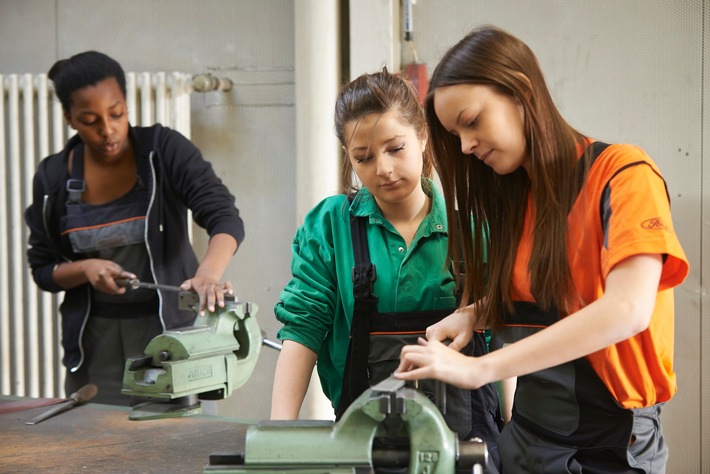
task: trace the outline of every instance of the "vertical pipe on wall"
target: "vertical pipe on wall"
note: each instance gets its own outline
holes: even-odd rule
[[[10,286],[5,284],[0,284],[0,361],[10,361],[10,307],[9,301],[10,295]],[[0,275],[4,278],[9,278],[8,245],[8,225],[6,219],[0,219]],[[6,147],[5,120],[6,113],[5,98],[6,94],[4,77],[0,74],[0,151],[4,151]],[[9,364],[3,364],[0,374],[0,394],[11,393],[11,381]],[[6,192],[0,192],[0,213],[8,216],[8,201]],[[0,163],[0,184],[6,186],[7,180],[5,163]]]
[[[294,4],[295,77],[296,167],[296,225],[301,224],[308,210],[325,197],[337,193],[340,164],[339,144],[334,134],[333,121],[334,101],[340,86],[339,75],[340,68],[339,1],[296,0]],[[310,387],[301,411],[302,418],[322,419],[333,418],[333,411],[329,403],[322,394],[317,377],[312,377]]]
[[[56,363],[52,349],[54,345],[53,332],[54,322],[59,320],[54,317],[54,308],[52,294],[42,290],[38,294],[39,302],[38,323],[39,327],[38,342],[38,347],[40,351],[39,370],[39,379],[40,397],[50,397],[54,395],[54,376]],[[37,115],[37,151],[33,165],[35,168],[42,159],[50,154],[50,142],[51,130],[49,117],[50,113],[49,88],[47,74],[40,74],[34,77],[34,86],[36,91]],[[31,275],[24,280],[34,287]],[[30,181],[27,175],[25,183]],[[32,192],[31,186],[28,186],[29,192]]]
[[[295,78],[296,164],[296,181],[297,185],[296,208],[297,225],[301,223],[309,209],[323,198],[338,191],[339,149],[333,126],[334,101],[339,88],[339,10],[337,1],[307,0],[296,0],[294,7],[295,13]]]
[[[26,347],[25,351],[26,359],[24,370],[28,373],[26,395],[34,397],[39,397],[39,375],[40,370],[39,355],[41,350],[39,342],[38,290],[31,277],[29,267],[23,264],[15,269],[22,278],[29,283],[24,287],[23,303],[20,307],[25,315],[25,332],[24,336]],[[21,169],[22,183],[31,182],[34,174],[36,161],[35,130],[35,87],[32,73],[22,74],[21,80],[22,96],[22,115],[24,123],[22,129],[22,150]],[[22,193],[19,197],[19,214],[32,203],[32,186],[22,186]],[[22,238],[13,246],[20,255],[25,255],[25,243],[27,239],[27,228],[22,224],[18,234]],[[25,223],[21,218],[19,223]]]
[[[399,46],[399,20],[400,2],[393,0],[357,0],[349,3],[350,27],[350,80],[362,74],[374,72],[386,65],[391,72],[400,69]]]
[[[7,121],[8,131],[7,135],[8,145],[8,179],[6,192],[8,197],[8,217],[9,259],[10,267],[15,271],[23,267],[22,252],[16,248],[22,241],[22,222],[20,197],[22,192],[20,137],[20,92],[18,75],[12,74],[7,77],[8,99],[8,116],[13,118]],[[10,329],[10,358],[13,362],[11,370],[11,393],[21,396],[26,396],[25,353],[23,318],[18,318],[16,314],[11,320]],[[10,286],[10,299],[11,307],[18,311],[22,311],[23,293],[23,285],[17,283]]]

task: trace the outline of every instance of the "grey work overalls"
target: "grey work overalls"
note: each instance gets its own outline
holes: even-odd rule
[[[504,429],[499,442],[499,449],[503,465],[503,473],[536,473],[543,474],[566,473],[664,473],[667,451],[660,428],[660,405],[637,409],[626,409],[618,404],[586,358],[582,357],[573,361],[523,376],[518,377],[511,422]],[[514,302],[515,314],[506,314],[504,325],[500,332],[505,343],[513,343],[558,321],[558,311],[543,311],[536,303]]]

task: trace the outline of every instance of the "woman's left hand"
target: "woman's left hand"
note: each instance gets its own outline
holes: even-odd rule
[[[198,274],[192,278],[187,280],[180,285],[180,289],[184,291],[193,291],[198,294],[199,300],[199,305],[198,314],[203,315],[205,308],[212,313],[215,309],[216,305],[220,307],[224,307],[224,295],[234,295],[231,282],[222,282],[212,277],[202,276]]]

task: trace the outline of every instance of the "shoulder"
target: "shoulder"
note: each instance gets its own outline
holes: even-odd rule
[[[334,195],[324,199],[314,206],[306,215],[303,223],[299,228],[296,235],[296,242],[312,241],[315,240],[330,247],[334,246],[335,242],[340,239],[347,226],[349,226],[349,204],[345,195]]]
[[[139,152],[148,153],[152,151],[157,151],[169,147],[181,147],[192,143],[188,138],[176,130],[170,128],[159,123],[146,127],[136,126],[131,128],[131,132],[135,145]]]
[[[343,193],[325,198],[313,207],[306,215],[303,226],[309,228],[321,228],[325,226],[331,226],[341,221],[347,224],[349,221],[349,204],[346,197]]]
[[[589,177],[590,183],[595,183],[601,186],[605,186],[612,179],[620,173],[628,169],[637,168],[637,171],[647,171],[651,170],[660,177],[662,178],[660,171],[656,164],[646,152],[638,146],[630,144],[610,144],[599,156],[590,170]]]
[[[54,192],[58,188],[64,186],[68,172],[67,165],[67,148],[58,153],[50,155],[41,160],[36,169],[35,178],[44,184],[45,188],[48,192]]]
[[[650,156],[641,148],[632,144],[610,144],[600,155],[597,161],[604,164],[605,168],[616,168],[638,163],[645,162],[651,165],[655,168],[656,166]]]

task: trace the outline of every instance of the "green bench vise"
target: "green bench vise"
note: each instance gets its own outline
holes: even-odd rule
[[[449,429],[438,408],[422,393],[405,385],[403,381],[391,377],[369,389],[357,398],[338,421],[265,421],[249,427],[246,434],[244,451],[239,453],[213,453],[202,474],[219,474],[258,473],[322,474],[398,472],[437,474],[468,473],[482,473],[488,459],[487,444],[479,439],[459,441],[455,433]]]
[[[202,412],[201,400],[215,400],[227,398],[233,390],[241,386],[248,380],[254,369],[262,346],[262,335],[255,317],[258,308],[255,304],[247,302],[236,302],[233,296],[225,296],[225,306],[197,316],[193,326],[165,331],[151,340],[144,351],[145,357],[129,358],[126,362],[123,381],[122,394],[148,400],[133,407],[129,419],[136,420],[188,416]],[[197,294],[189,292],[179,292],[179,308],[196,310]]]

